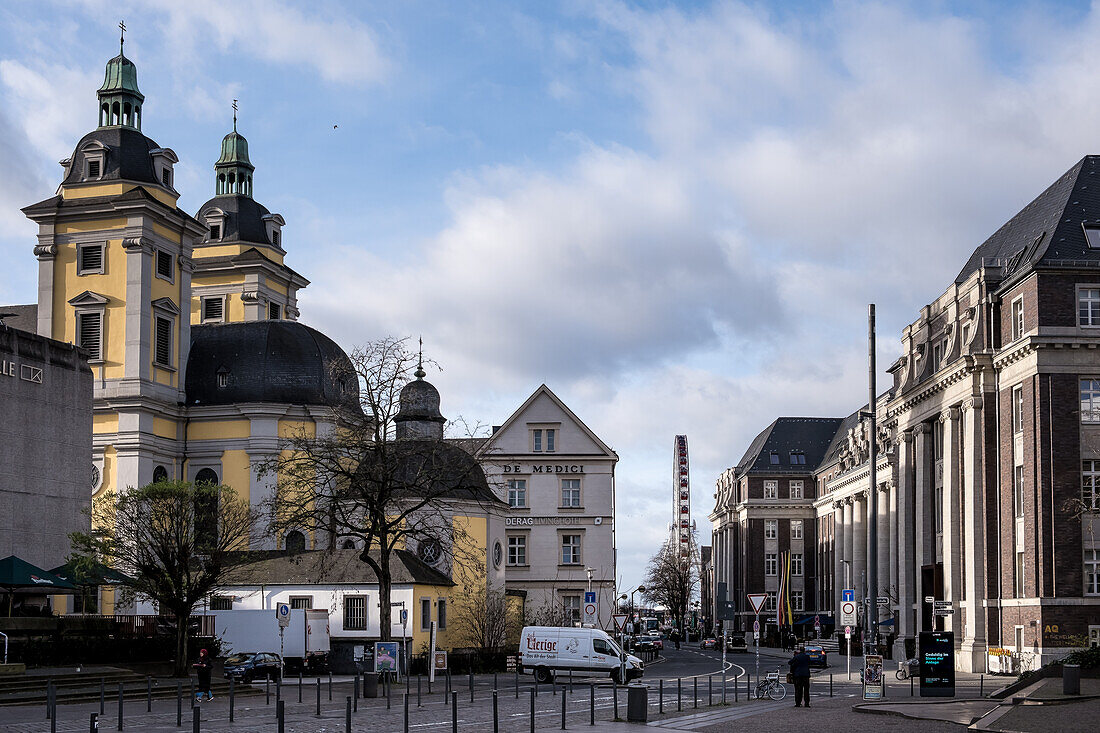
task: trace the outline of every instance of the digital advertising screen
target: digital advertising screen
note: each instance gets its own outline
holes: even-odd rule
[[[919,634],[920,697],[953,697],[955,693],[954,632],[932,631]]]

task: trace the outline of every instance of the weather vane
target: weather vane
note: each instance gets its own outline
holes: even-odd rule
[[[233,129],[236,133],[237,118],[238,104],[238,99],[233,99],[232,103],[233,115]]]
[[[423,340],[421,336],[419,339],[419,345],[418,364],[416,372],[414,374],[418,379],[422,379],[426,374],[423,368]]]
[[[120,52],[121,54],[124,44],[124,36],[126,28],[124,20],[122,20],[118,25],[121,31],[120,36]]]

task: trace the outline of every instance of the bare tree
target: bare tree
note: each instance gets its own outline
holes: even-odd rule
[[[89,510],[93,530],[88,533],[78,532],[70,535],[77,561],[104,563],[128,576],[124,582],[127,593],[151,599],[161,611],[174,617],[176,626],[176,655],[173,672],[179,677],[188,674],[187,646],[188,620],[195,607],[221,585],[230,571],[248,560],[245,553],[257,516],[247,501],[240,498],[232,488],[215,484],[163,481],[118,493],[110,491],[94,501]]]
[[[510,635],[512,621],[504,588],[498,587],[488,577],[483,567],[476,570],[460,572],[460,581],[451,602],[452,636],[463,646],[487,648],[499,648],[505,646]]]
[[[360,550],[360,559],[372,569],[380,587],[380,638],[390,640],[392,617],[390,602],[392,586],[390,562],[396,549],[421,550],[421,558],[452,568],[478,561],[462,554],[470,544],[462,527],[451,520],[460,506],[497,501],[488,490],[483,471],[467,451],[442,439],[442,417],[434,418],[440,427],[438,435],[399,427],[410,415],[400,413],[402,392],[408,385],[407,400],[419,406],[435,389],[420,380],[424,375],[419,355],[407,348],[407,340],[387,337],[354,350],[349,363],[331,365],[333,381],[354,396],[335,410],[332,429],[323,433],[294,432],[283,441],[281,452],[259,466],[262,473],[276,475],[276,489],[268,507],[271,532],[278,536],[295,529],[312,533],[318,543],[335,549],[350,539]],[[410,384],[415,376],[420,388]]]
[[[677,627],[681,634],[684,632],[684,621],[699,582],[697,549],[694,529],[689,537],[689,547],[685,552],[680,550],[678,541],[670,538],[650,560],[644,580],[645,589],[644,596],[651,604],[665,607],[677,622]]]

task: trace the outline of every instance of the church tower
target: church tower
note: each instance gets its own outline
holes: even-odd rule
[[[196,247],[190,319],[194,325],[265,320],[298,320],[297,291],[309,284],[307,280],[284,264],[285,251],[282,246],[282,231],[285,221],[281,215],[272,213],[253,199],[253,175],[256,167],[250,162],[247,139],[237,131],[236,104],[234,100],[233,131],[223,137],[220,156],[215,164],[215,196],[200,207],[199,220],[207,224],[208,236]]]
[[[87,351],[94,377],[93,452],[95,492],[143,485],[158,477],[180,477],[181,409],[191,325],[185,311],[190,300],[191,257],[195,242],[206,233],[205,227],[178,207],[172,172],[178,156],[142,134],[144,98],[138,87],[136,66],[120,50],[119,55],[107,62],[104,81],[97,93],[98,127],[80,139],[72,155],[61,162],[64,176],[55,196],[22,210],[39,228],[34,254],[39,261],[37,329],[40,335],[77,344]]]

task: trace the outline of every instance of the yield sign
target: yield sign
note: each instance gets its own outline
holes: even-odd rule
[[[754,613],[759,614],[764,605],[767,598],[767,593],[749,593],[747,597],[754,611]]]
[[[612,617],[616,631],[620,632],[623,630],[627,616],[627,614],[618,613],[612,615]]]

